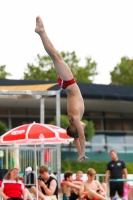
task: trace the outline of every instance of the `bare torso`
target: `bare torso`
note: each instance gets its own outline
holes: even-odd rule
[[[70,130],[67,132],[77,133],[78,131],[78,138],[74,138],[74,140],[76,147],[78,151],[79,156],[78,161],[80,162],[85,159],[86,159],[85,154],[85,137],[84,132],[85,124],[82,123],[81,120],[83,116],[84,112],[84,104],[82,96],[78,86],[75,82],[75,81],[72,82],[73,78],[74,80],[74,76],[72,73],[70,69],[61,56],[55,48],[49,39],[47,35],[42,21],[40,17],[38,16],[36,19],[36,25],[35,32],[39,34],[41,38],[44,48],[48,54],[51,58],[54,64],[55,69],[58,75],[62,80],[69,81],[69,85],[70,84],[66,89],[67,97],[67,108],[68,116],[69,124],[70,122],[68,129]],[[60,86],[63,84],[59,84]]]
[[[72,191],[76,194],[78,194],[78,189],[76,189],[72,187],[65,184],[63,184],[62,191],[64,195],[65,193],[67,197],[70,197],[72,192]]]
[[[66,91],[67,95],[67,109],[68,115],[78,115],[81,120],[84,113],[84,102],[80,91],[79,88],[76,83],[74,84],[73,84],[67,87],[65,91]]]
[[[64,195],[65,193],[67,197],[70,197],[71,191],[71,187],[64,184],[63,183],[62,191]]]
[[[97,181],[95,180],[94,180],[90,182],[86,181],[82,183],[84,186],[84,190],[85,192],[89,190],[92,190],[97,191],[99,189],[99,185]]]
[[[88,195],[88,198],[93,199],[93,197],[97,197],[95,198],[100,199],[106,200],[106,194],[99,181],[95,180],[90,181],[88,180],[83,182],[82,183],[81,188],[79,193],[81,194],[79,195]]]

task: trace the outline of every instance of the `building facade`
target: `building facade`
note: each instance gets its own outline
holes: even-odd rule
[[[85,106],[85,111],[83,119],[90,120],[94,122],[95,130],[95,135],[91,141],[87,141],[87,152],[108,152],[112,149],[114,149],[118,152],[123,153],[132,153],[133,151],[133,93],[133,87],[129,86],[103,85],[82,83],[78,83],[80,89],[84,100]],[[40,123],[40,95],[0,95],[0,121],[4,122],[7,126],[9,130],[10,129],[15,127],[26,123],[30,123],[34,121]],[[45,123],[52,121],[56,114],[56,103],[55,96],[47,96],[45,99]],[[44,84],[48,82],[42,81],[11,80],[0,79],[0,86],[23,85]],[[61,90],[61,101],[60,105],[61,109],[61,114],[67,115],[67,101],[65,91]],[[57,85],[50,88],[49,90],[58,90],[60,89]],[[67,151],[68,147],[62,144],[62,150]],[[71,147],[73,151],[76,151],[75,147]]]

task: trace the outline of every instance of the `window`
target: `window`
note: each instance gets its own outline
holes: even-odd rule
[[[101,117],[102,115],[102,113],[100,112],[90,112],[87,114],[91,117]]]
[[[121,117],[120,114],[112,113],[105,113],[104,117],[105,115],[105,118],[120,118]]]
[[[126,130],[133,130],[133,120],[129,119],[123,119],[123,129]]]
[[[93,120],[95,130],[102,130],[101,121],[101,119],[92,119],[92,122]]]
[[[26,118],[12,118],[12,128],[14,128],[18,126],[20,126],[26,124],[33,123],[35,121],[37,123],[41,122],[40,121],[39,117],[38,119],[36,118],[31,119],[30,117],[30,119]]]
[[[108,135],[106,136],[107,142],[107,146],[108,144],[107,149],[108,152],[113,149],[114,150],[116,150],[116,152],[125,152],[124,141],[124,136],[120,135],[116,135],[112,134],[113,135]]]
[[[103,134],[97,134],[99,135],[95,135],[91,140],[92,146],[92,151],[100,152],[104,152],[105,150],[104,145],[105,147],[105,135]]]
[[[40,109],[28,109],[28,113],[27,111],[28,115],[39,115],[40,117]]]
[[[0,108],[0,115],[8,115],[8,109],[4,109]]]
[[[125,138],[125,143],[129,146],[126,146],[126,152],[128,153],[132,153],[133,151],[133,135],[126,135]]]
[[[124,114],[121,116],[125,119],[133,119],[133,114]]]
[[[105,130],[122,130],[122,124],[121,119],[105,119]]]
[[[13,108],[15,109],[10,109],[11,115],[22,115],[20,116],[25,115],[26,115],[26,109],[25,108],[21,109]]]

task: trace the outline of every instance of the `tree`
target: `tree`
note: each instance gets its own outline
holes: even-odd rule
[[[0,136],[6,132],[7,132],[7,128],[5,124],[0,121]]]
[[[111,77],[111,81],[115,84],[122,85],[128,85],[132,86],[133,84],[133,59],[129,59],[128,57],[122,57],[121,60],[121,62],[115,66],[113,71],[110,72]]]
[[[89,141],[95,134],[94,123],[91,121],[86,120],[82,120],[82,123],[83,121],[86,125],[84,132],[85,133],[86,141]],[[66,115],[62,115],[60,116],[61,126],[62,128],[66,129],[69,125],[68,119]],[[56,125],[56,117],[54,117],[54,120],[50,122],[51,123],[49,124]]]
[[[11,74],[10,73],[5,71],[5,69],[6,65],[2,65],[1,67],[0,65],[0,78],[6,78],[6,76],[11,76]]]
[[[61,55],[70,68],[77,82],[85,82],[92,83],[94,76],[98,74],[96,71],[96,67],[97,65],[95,61],[92,61],[90,57],[86,57],[85,60],[85,66],[80,66],[79,64],[80,60],[77,56],[75,52],[76,51],[70,52],[63,52],[62,50]],[[55,72],[54,66],[52,61],[50,57],[48,55],[42,56],[41,57],[38,53],[36,60],[35,58],[36,64],[36,65],[27,63],[27,67],[24,73],[24,79],[41,80],[47,80],[45,81],[52,80],[57,80],[57,75]]]
[[[69,125],[68,119],[66,115],[61,115],[60,118],[60,126],[65,129],[67,129],[67,128]],[[51,123],[49,124],[56,125],[56,117],[54,117],[53,121],[49,122]]]

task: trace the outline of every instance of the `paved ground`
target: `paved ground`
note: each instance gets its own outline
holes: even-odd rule
[[[62,200],[62,193],[59,192],[59,196],[58,200]],[[34,200],[36,200],[36,198],[33,193],[29,193],[32,195],[33,199]]]

